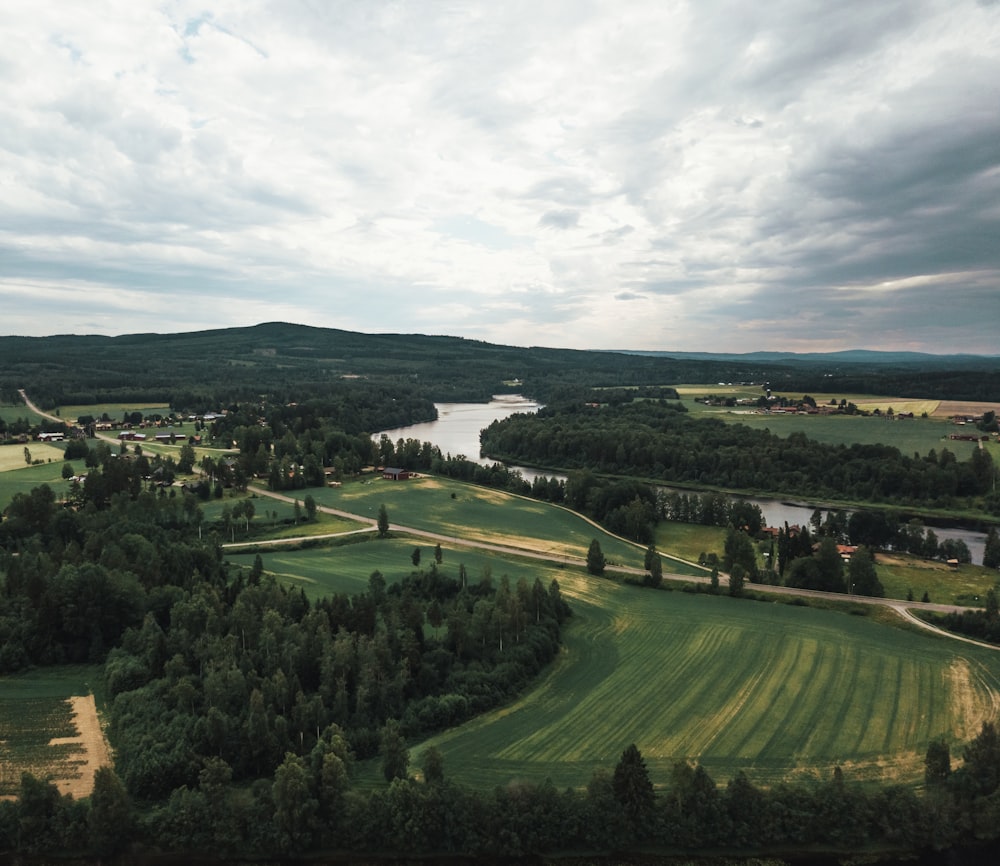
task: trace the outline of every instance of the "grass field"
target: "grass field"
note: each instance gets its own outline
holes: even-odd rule
[[[851,394],[812,394],[818,405],[828,404],[831,399],[846,399],[869,413],[877,409],[884,413],[891,407],[895,413],[912,412],[916,416],[912,419],[889,421],[883,417],[784,415],[755,414],[747,407],[731,408],[708,406],[696,401],[699,397],[712,396],[755,400],[763,393],[761,388],[723,385],[683,385],[677,387],[683,403],[692,414],[717,416],[728,422],[744,424],[752,428],[764,428],[781,437],[799,431],[817,441],[829,444],[887,444],[896,447],[905,455],[916,453],[924,455],[932,448],[938,451],[946,447],[961,460],[966,460],[976,446],[972,443],[952,441],[946,437],[958,429],[947,418],[959,411],[980,414],[988,407],[1000,411],[1000,404],[969,404],[930,400],[911,400],[895,397]]]
[[[42,419],[40,416],[33,412],[23,403],[13,405],[9,404],[0,404],[0,416],[6,423],[11,423],[19,419],[24,419],[33,424],[39,423]]]
[[[25,462],[24,449],[28,448],[33,462],[37,460],[57,463],[60,471],[64,457],[64,450],[57,445],[39,442],[30,442],[24,444],[0,445],[0,473],[11,470],[27,468],[28,464]]]
[[[82,405],[69,405],[59,407],[58,414],[69,422],[75,421],[80,415],[89,415],[99,419],[106,413],[112,421],[121,421],[125,413],[141,412],[143,416],[159,414],[166,417],[170,412],[170,407],[168,403],[156,404],[142,404],[108,403],[106,404]]]
[[[656,527],[656,544],[659,551],[677,556],[692,562],[697,562],[701,553],[716,553],[721,556],[723,552],[726,532],[724,528],[705,526],[667,521],[662,521]]]
[[[64,791],[75,790],[79,796],[79,786],[92,784],[93,767],[87,767],[94,759],[85,734],[99,735],[101,731],[83,731],[87,721],[93,721],[93,713],[80,712],[82,705],[89,702],[79,700],[101,691],[103,679],[102,667],[75,666],[49,669],[0,678],[0,797],[17,794],[21,772],[28,771],[41,778],[51,776]]]
[[[273,498],[260,496],[244,496],[232,497],[228,495],[220,499],[213,498],[199,503],[207,525],[219,521],[225,508],[233,509],[241,500],[249,498],[254,505],[255,513],[250,523],[251,536],[246,535],[243,520],[236,521],[234,541],[238,543],[265,537],[271,539],[330,534],[350,531],[370,525],[318,512],[314,521],[294,523],[294,505]],[[301,491],[303,499],[313,491]],[[306,514],[303,506],[302,515]],[[227,538],[222,541],[234,540]]]
[[[310,598],[315,599],[334,593],[354,593],[367,591],[369,577],[375,569],[382,573],[388,584],[396,583],[413,571],[411,555],[415,547],[421,549],[421,568],[427,569],[434,560],[434,544],[422,539],[401,537],[397,538],[362,540],[341,546],[292,551],[262,550],[261,555],[265,570],[290,585],[303,587]],[[460,565],[464,564],[470,584],[478,582],[488,567],[495,583],[505,574],[514,585],[522,577],[532,584],[537,576],[547,588],[553,578],[562,582],[569,570],[531,560],[499,555],[488,551],[442,545],[442,563],[437,567],[444,575],[457,579]],[[255,554],[230,554],[225,558],[233,564],[251,567]]]
[[[664,783],[675,760],[696,759],[722,784],[740,768],[764,785],[788,778],[828,778],[834,766],[841,765],[848,779],[918,782],[922,777],[924,752],[930,739],[944,734],[955,748],[976,734],[983,720],[995,718],[1000,674],[1000,654],[885,626],[865,618],[807,608],[671,592],[653,592],[568,573],[559,580],[563,593],[570,601],[575,615],[565,632],[565,649],[555,666],[534,689],[514,703],[412,747],[412,764],[419,767],[422,751],[433,743],[443,754],[447,776],[478,787],[549,778],[557,787],[585,785],[595,768],[612,768],[626,745],[634,741],[644,755],[654,783]],[[364,768],[374,780],[377,767]]]
[[[926,591],[932,602],[946,604],[960,604],[982,606],[987,591],[998,584],[998,574],[996,570],[965,564],[953,569],[943,562],[927,560],[907,555],[887,552],[877,554],[876,563],[878,576],[884,587],[886,596],[890,598],[906,599],[908,591],[912,591],[913,596],[918,602]]]
[[[342,509],[375,519],[380,505],[385,505],[391,522],[415,528],[468,539],[512,545],[555,556],[584,556],[592,538],[599,536],[603,553],[610,563],[642,567],[645,549],[606,535],[603,531],[572,512],[543,503],[498,491],[425,475],[402,483],[375,479],[345,484],[342,488],[309,489],[318,504]],[[670,570],[671,566],[666,562],[663,569]]]
[[[52,462],[29,467],[23,463],[23,446],[7,446],[15,449],[13,453],[21,459],[21,468],[13,468],[9,471],[0,471],[0,512],[6,507],[17,493],[28,493],[33,488],[42,484],[48,484],[59,499],[68,489],[68,482],[61,478],[61,474],[64,462],[62,452],[59,452],[59,457]],[[84,471],[83,460],[72,462],[77,471]],[[55,446],[44,446],[48,448],[55,448]],[[1,454],[4,447],[0,447]],[[32,448],[33,457],[35,452]]]

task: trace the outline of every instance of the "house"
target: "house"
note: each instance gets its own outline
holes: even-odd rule
[[[45,442],[64,441],[66,435],[62,432],[42,432],[38,434],[38,440],[41,442]]]
[[[382,478],[388,480],[405,480],[409,479],[411,475],[410,471],[402,468],[390,467],[383,468]]]

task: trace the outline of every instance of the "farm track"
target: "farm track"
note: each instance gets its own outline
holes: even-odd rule
[[[913,609],[940,612],[961,612],[969,608],[958,606],[874,598],[821,592],[760,584],[753,584],[754,591],[794,596],[822,598],[866,604],[879,604],[890,608],[897,614],[920,628],[954,639],[995,650],[1000,648],[984,642],[959,636],[931,625],[911,613]],[[551,553],[504,543],[468,539],[391,523],[390,530],[430,540],[544,561],[560,565],[586,566],[585,557],[567,555],[556,556]],[[308,540],[335,538],[377,530],[377,524],[368,516],[326,506],[318,506],[318,510],[324,513],[370,525],[371,529],[359,529],[340,533],[247,543],[223,544],[224,549],[237,549],[262,545],[269,546],[301,543]],[[664,572],[663,580],[708,584],[710,579]],[[31,411],[49,419],[61,422],[61,418],[44,412],[31,401],[23,388],[18,392]],[[252,487],[255,494],[294,504],[294,498],[263,488]],[[610,565],[606,571],[625,575],[640,576],[645,574],[644,570]],[[578,515],[603,533],[607,531],[588,518]]]
[[[957,635],[934,626],[912,614],[911,610],[924,610],[941,613],[962,612],[971,608],[961,606],[831,593],[764,584],[752,584],[748,587],[753,591],[770,594],[881,606],[889,608],[912,624],[936,634],[993,650],[1000,650],[997,646]],[[392,522],[389,527],[390,532],[426,539],[433,542],[499,553],[505,555],[536,560],[559,566],[586,567],[586,557],[551,553],[536,549],[498,541],[486,541],[425,530]],[[226,551],[251,550],[259,546],[296,545],[311,541],[377,532],[377,523],[368,516],[345,510],[319,505],[316,509],[322,513],[367,524],[367,528],[323,535],[302,536],[262,541],[227,543],[221,545]],[[709,585],[711,578],[663,572],[663,580],[691,584]],[[255,486],[249,488],[254,494],[292,504],[296,498]],[[611,565],[606,567],[606,573],[641,577],[646,573],[643,569]],[[603,534],[611,535],[598,525],[588,520]],[[727,576],[720,573],[720,581],[724,582]],[[625,539],[617,539],[633,545]]]

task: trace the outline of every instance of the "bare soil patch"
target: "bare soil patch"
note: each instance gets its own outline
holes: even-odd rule
[[[69,794],[77,799],[88,796],[93,792],[94,777],[98,768],[111,765],[110,751],[98,718],[94,696],[90,694],[85,697],[77,696],[66,699],[73,711],[78,736],[52,739],[49,746],[70,745],[75,746],[79,753],[61,766],[61,772],[53,780],[62,794]]]
[[[967,415],[976,416],[990,410],[1000,413],[1000,403],[963,401],[941,401],[933,413],[933,417],[950,417],[956,415]]]

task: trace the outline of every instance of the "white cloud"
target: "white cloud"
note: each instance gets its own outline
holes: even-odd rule
[[[725,342],[730,351],[820,344],[828,348],[886,345],[885,285],[895,286],[893,339],[931,351],[992,350],[991,324],[1000,319],[997,194],[1000,190],[1000,6],[965,0],[825,3],[791,0],[755,7],[737,0],[462,4],[105,0],[77,7],[52,0],[12,0],[0,16],[0,195],[0,290],[18,304],[0,328],[25,333],[77,330],[83,321],[106,333],[199,328],[280,319],[370,330],[428,330],[521,344],[698,350]],[[975,305],[977,316],[933,317],[930,286],[947,288],[952,311]]]

